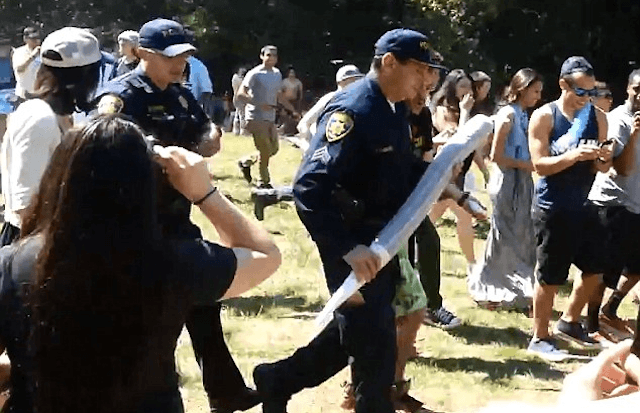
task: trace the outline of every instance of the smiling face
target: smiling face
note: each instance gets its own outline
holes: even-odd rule
[[[541,94],[543,89],[543,85],[541,81],[535,81],[521,92],[520,99],[521,106],[526,109],[535,106],[537,102],[541,99]]]
[[[577,90],[590,91],[595,91],[595,76],[584,73],[575,73],[567,77],[560,79],[559,84],[563,92],[565,103],[568,107],[574,110],[578,110],[585,106],[590,101],[590,97],[587,93],[580,97],[576,92]]]

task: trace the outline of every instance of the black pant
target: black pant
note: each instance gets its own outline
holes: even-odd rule
[[[212,306],[201,306],[193,308],[187,318],[186,325],[190,335],[196,359],[201,369],[203,378],[203,384],[210,400],[217,401],[221,406],[225,406],[227,401],[231,402],[246,389],[246,384],[231,355],[225,342],[220,319],[221,304],[217,303]]]
[[[10,244],[18,238],[20,234],[20,229],[13,225],[8,222],[4,222],[4,223],[0,232],[0,246],[5,246]]]
[[[440,294],[440,283],[441,279],[440,266],[440,239],[437,231],[435,227],[428,217],[421,224],[413,235],[409,238],[409,259],[412,264],[416,264],[420,275],[420,280],[427,298],[427,309],[436,310],[442,306],[442,297]]]
[[[375,279],[360,290],[366,302],[361,306],[343,307],[334,313],[334,320],[313,340],[306,346],[299,349],[289,357],[273,364],[272,388],[278,389],[279,393],[272,396],[287,398],[305,388],[316,387],[350,364],[352,371],[352,378],[356,399],[355,412],[360,413],[390,413],[394,411],[390,398],[390,390],[394,380],[396,353],[395,316],[391,305],[399,275],[399,267],[396,258],[380,271]],[[351,268],[340,258],[326,259],[319,246],[326,274],[348,273]]]

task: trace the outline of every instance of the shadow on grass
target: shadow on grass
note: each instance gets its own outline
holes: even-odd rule
[[[497,328],[485,326],[466,325],[462,325],[457,328],[447,331],[450,335],[464,339],[469,344],[473,344],[484,345],[494,343],[500,343],[521,348],[526,348],[530,340],[530,336],[522,330],[513,327],[503,328]]]
[[[310,302],[304,297],[296,296],[275,295],[273,296],[262,296],[240,297],[226,300],[223,305],[236,314],[248,316],[255,316],[267,312],[271,309],[278,308],[287,308],[297,312],[306,313],[313,313],[318,312],[324,307],[324,301]]]
[[[546,380],[562,380],[566,373],[560,370],[555,369],[547,363],[540,361],[530,361],[513,359],[509,359],[502,361],[496,361],[484,360],[477,357],[445,358],[420,357],[413,360],[419,365],[429,366],[449,372],[461,372],[459,371],[487,373],[488,377],[487,380],[494,381],[498,381],[520,375],[525,375],[531,378]]]
[[[490,230],[490,223],[489,219],[484,221],[477,221],[475,225],[474,226],[475,233],[475,237],[479,239],[486,240],[488,236],[488,234]]]

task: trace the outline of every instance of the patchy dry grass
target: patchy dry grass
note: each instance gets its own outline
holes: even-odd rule
[[[448,307],[464,320],[464,326],[449,333],[434,328],[422,327],[418,335],[418,349],[425,356],[408,363],[407,374],[412,380],[412,394],[433,410],[452,412],[468,411],[496,400],[516,400],[542,404],[554,401],[565,373],[572,370],[580,363],[547,363],[525,354],[532,323],[525,315],[514,312],[492,311],[477,308],[467,293],[465,276],[466,264],[455,237],[455,224],[449,212],[437,223],[442,242],[442,294]],[[253,367],[261,362],[274,360],[288,355],[308,341],[313,331],[313,312],[318,311],[328,297],[317,252],[289,202],[266,208],[264,225],[274,236],[283,253],[283,265],[275,275],[243,297],[226,302],[223,313],[223,323],[228,344],[247,382],[252,383],[251,374]],[[223,152],[211,160],[211,168],[221,189],[248,214],[253,214],[249,188],[237,169],[237,158],[254,149],[251,138],[225,135]],[[349,378],[345,370],[317,388],[304,391],[294,397],[289,404],[290,412],[339,412],[342,395],[341,384]],[[190,348],[188,335],[184,332],[177,352],[179,368],[185,379],[183,393],[187,412],[192,413],[209,411],[202,388],[199,371]],[[289,185],[300,158],[300,152],[283,141],[281,150],[272,162],[271,170],[274,182]],[[214,231],[197,210],[192,217],[203,229],[208,238],[215,239]],[[476,255],[482,255],[487,227],[480,225],[475,243]],[[624,302],[620,312],[626,316],[633,316],[633,305]],[[565,308],[567,290],[557,300],[556,309]],[[481,193],[480,198],[488,205],[488,196]],[[261,412],[259,406],[250,412]]]

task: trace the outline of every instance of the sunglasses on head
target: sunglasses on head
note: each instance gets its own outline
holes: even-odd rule
[[[598,96],[598,91],[596,88],[590,89],[585,89],[573,86],[571,86],[572,90],[576,95],[576,96],[581,97],[585,96],[594,97]]]

